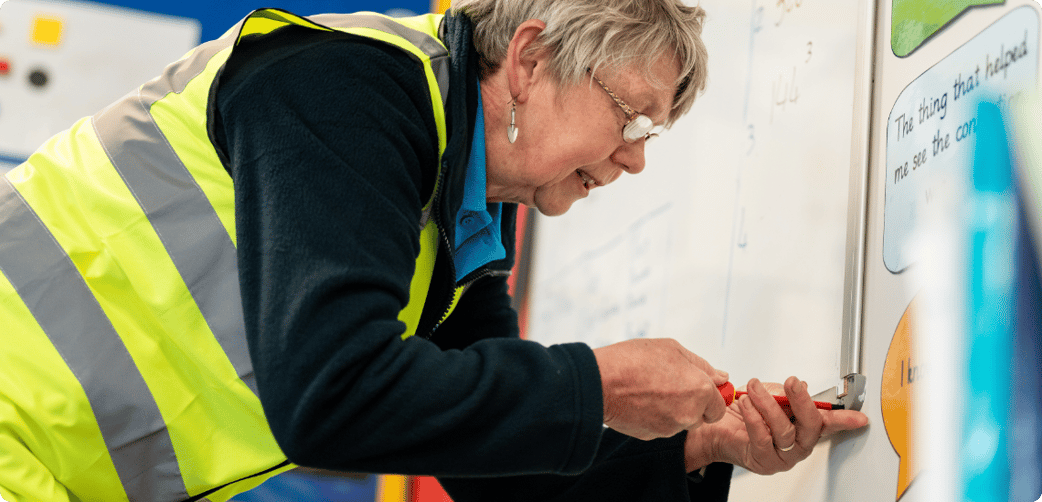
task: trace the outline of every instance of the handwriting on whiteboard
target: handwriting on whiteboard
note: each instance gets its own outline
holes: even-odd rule
[[[784,20],[787,14],[802,6],[804,0],[777,0],[775,7],[778,13],[777,21],[775,22],[775,26],[780,26]]]
[[[786,107],[797,104],[799,99],[799,87],[797,83],[797,67],[793,66],[791,76],[779,75],[777,79],[772,86],[772,103],[770,117],[770,123],[773,123],[775,110],[785,111]]]
[[[587,250],[571,263],[567,263],[536,285],[541,292],[540,307],[532,312],[537,322],[533,324],[533,336],[548,335],[540,332],[537,325],[551,327],[556,331],[565,330],[572,339],[597,347],[633,338],[666,336],[661,331],[666,286],[669,269],[661,265],[668,262],[669,242],[669,216],[672,205],[666,204],[650,211],[597,246]]]
[[[778,32],[784,32],[787,37],[790,32],[800,33],[799,17],[801,9],[807,0],[768,0],[773,6],[763,5],[763,0],[752,0],[745,100],[743,115],[745,122],[745,129],[748,133],[746,155],[751,155],[755,152],[757,123],[749,115],[751,92],[758,82],[765,78],[772,83],[766,91],[770,95],[759,97],[768,105],[760,108],[768,110],[767,123],[773,125],[776,113],[784,113],[797,105],[800,97],[799,65],[810,65],[814,57],[814,40],[809,40],[787,56],[781,56],[793,61],[791,65],[781,65],[781,69],[765,74],[756,64],[756,57],[759,51],[757,40],[765,36],[776,36]],[[775,22],[764,25],[764,16],[772,16]],[[772,56],[772,61],[760,62],[765,65],[779,62],[776,57]],[[781,27],[786,20],[791,25],[791,29]]]

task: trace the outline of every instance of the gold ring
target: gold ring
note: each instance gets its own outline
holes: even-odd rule
[[[784,448],[779,448],[779,451],[784,452],[786,452],[792,450],[795,446],[795,441],[793,444],[788,447]]]

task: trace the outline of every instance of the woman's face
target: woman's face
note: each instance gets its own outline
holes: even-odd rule
[[[518,138],[499,159],[489,158],[488,179],[488,202],[516,202],[535,207],[545,215],[553,216],[565,213],[574,202],[587,196],[591,190],[613,183],[624,171],[635,175],[644,169],[644,138],[628,144],[622,138],[622,128],[628,121],[626,114],[604,89],[588,77],[582,84],[563,88],[545,79],[535,84],[529,99],[517,107],[516,122],[519,131]],[[657,88],[633,68],[593,75],[599,79],[632,109],[651,118],[657,125],[666,122],[675,91],[671,84],[678,78],[677,64],[672,57],[662,56],[652,68],[652,81],[661,83]],[[488,134],[507,134],[505,131],[488,131]]]

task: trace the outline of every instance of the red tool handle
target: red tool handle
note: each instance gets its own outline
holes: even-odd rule
[[[748,394],[743,391],[737,391],[731,382],[727,382],[717,387],[727,405],[730,405],[733,401],[742,395]],[[839,405],[831,403],[818,401],[814,401],[815,407],[819,409],[828,410],[832,410],[843,409],[843,405]],[[774,399],[783,407],[789,407],[790,403],[788,397],[773,395]]]

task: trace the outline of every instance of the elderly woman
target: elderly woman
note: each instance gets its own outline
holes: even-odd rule
[[[593,350],[582,343],[548,347],[519,339],[516,313],[509,306],[505,278],[512,263],[516,202],[556,216],[594,189],[643,170],[646,139],[687,111],[705,82],[706,52],[699,38],[704,13],[673,0],[474,0],[457,3],[448,15],[395,20],[371,14],[300,17],[276,10],[257,10],[221,39],[201,46],[137,91],[58,136],[0,182],[0,400],[0,496],[10,502],[87,500],[222,501],[296,465],[339,470],[437,475],[456,500],[701,500],[726,498],[732,464],[765,474],[785,470],[807,456],[821,435],[865,425],[862,413],[817,411],[799,379],[786,381],[793,421],[755,380],[748,396],[727,408],[716,389],[728,376],[671,340],[636,340]]]

